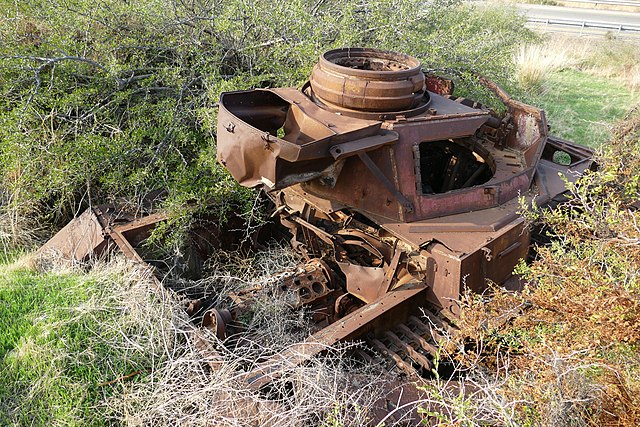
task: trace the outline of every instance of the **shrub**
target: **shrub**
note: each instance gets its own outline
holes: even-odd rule
[[[294,1],[244,1],[183,2],[164,0],[136,3],[109,0],[98,3],[80,0],[71,3],[55,1],[16,2],[1,0],[0,45],[0,185],[5,205],[19,216],[30,216],[56,228],[91,204],[118,201],[140,205],[147,195],[161,189],[168,193],[164,204],[181,216],[187,203],[200,207],[211,205],[223,216],[231,208],[249,211],[253,204],[252,192],[240,188],[215,160],[215,137],[216,103],[222,91],[271,86],[294,86],[303,83],[320,53],[332,47],[363,45],[399,50],[419,56],[428,68],[457,69],[461,75],[472,71],[503,79],[510,73],[512,51],[520,41],[530,39],[532,34],[522,27],[523,20],[507,10],[467,4],[457,0],[419,1],[324,1],[313,3]]]
[[[640,230],[637,206],[640,194],[640,111],[636,109],[617,128],[613,140],[598,156],[599,171],[586,173],[576,184],[569,186],[568,201],[552,211],[538,212],[539,218],[552,232],[552,245],[537,249],[537,259],[530,265],[521,265],[518,271],[530,285],[519,295],[496,289],[492,298],[470,297],[460,325],[485,356],[483,360],[505,376],[504,395],[521,402],[519,413],[524,418],[533,418],[537,425],[557,425],[558,419],[578,425],[636,425],[639,419],[640,363],[638,352],[640,340]]]

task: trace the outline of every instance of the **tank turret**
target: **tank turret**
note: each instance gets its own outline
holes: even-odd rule
[[[511,279],[514,265],[528,253],[530,233],[519,213],[519,195],[542,206],[565,191],[563,179],[571,179],[590,165],[591,151],[549,136],[544,111],[514,100],[489,80],[479,78],[504,104],[506,112],[500,115],[474,101],[452,95],[453,83],[437,76],[425,76],[417,59],[401,53],[365,48],[342,48],[323,53],[302,90],[287,88],[252,90],[226,93],[221,96],[218,132],[218,159],[243,186],[262,186],[276,203],[281,220],[291,230],[293,243],[307,258],[333,258],[346,282],[346,292],[367,304],[394,287],[394,255],[399,252],[409,278],[427,286],[427,299],[437,307],[456,313],[458,297],[465,287],[481,292],[489,281],[503,285]],[[349,250],[339,250],[329,244],[339,231],[354,228],[364,235],[356,239],[358,245],[376,247],[370,260],[354,262]],[[568,154],[568,164],[553,162],[558,151]]]

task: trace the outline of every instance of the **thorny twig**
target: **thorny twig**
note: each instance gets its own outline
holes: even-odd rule
[[[48,57],[24,55],[15,55],[11,56],[3,55],[0,59],[10,59],[28,61],[35,61],[41,63],[40,65],[34,68],[33,67],[29,67],[34,73],[35,86],[33,90],[30,94],[24,107],[22,113],[18,126],[22,127],[22,117],[37,94],[41,85],[40,75],[45,68],[49,66],[54,66],[58,63],[66,61],[72,61],[86,63],[103,71],[107,71],[106,68],[97,62],[87,58],[83,57],[67,55],[56,57]]]

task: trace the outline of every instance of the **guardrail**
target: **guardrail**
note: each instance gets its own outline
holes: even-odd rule
[[[526,22],[535,23],[540,23],[548,25],[552,25],[574,27],[584,29],[590,29],[588,28],[611,30],[621,32],[627,32],[640,33],[640,26],[624,24],[590,21],[572,20],[548,18],[541,18],[529,17]]]
[[[634,1],[612,0],[558,0],[564,3],[587,3],[597,5],[624,6],[636,7],[640,7],[640,1]]]

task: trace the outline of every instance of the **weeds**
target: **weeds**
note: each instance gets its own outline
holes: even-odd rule
[[[163,316],[149,316],[161,303],[148,291],[137,269],[118,263],[98,268],[89,276],[66,272],[39,273],[27,270],[9,269],[4,272],[0,292],[8,311],[3,317],[3,339],[9,338],[4,347],[0,364],[3,376],[0,385],[2,423],[19,425],[106,424],[105,419],[95,419],[95,408],[103,397],[104,389],[100,384],[139,371],[142,376],[162,359],[165,348],[177,344],[164,341],[160,332],[175,313],[165,308],[157,313]]]
[[[474,366],[479,357],[505,380],[499,393],[512,401],[521,400],[516,412],[524,419],[530,418],[535,425],[634,425],[638,421],[640,364],[637,351],[640,344],[640,231],[636,206],[640,193],[637,176],[640,166],[640,111],[630,113],[616,130],[611,144],[603,148],[598,158],[600,169],[595,172],[587,172],[570,190],[567,202],[553,211],[543,213],[541,218],[552,231],[552,244],[537,249],[537,258],[530,266],[519,266],[519,272],[530,284],[521,294],[511,294],[496,288],[491,298],[476,296],[467,299],[460,326],[473,343],[467,364]],[[503,363],[507,358],[509,362],[508,373]]]
[[[514,61],[517,67],[515,76],[519,85],[522,90],[536,94],[542,93],[549,88],[546,85],[550,74],[563,68],[570,66],[572,62],[566,47],[559,45],[555,46],[535,45],[522,45],[519,49],[515,56]]]

